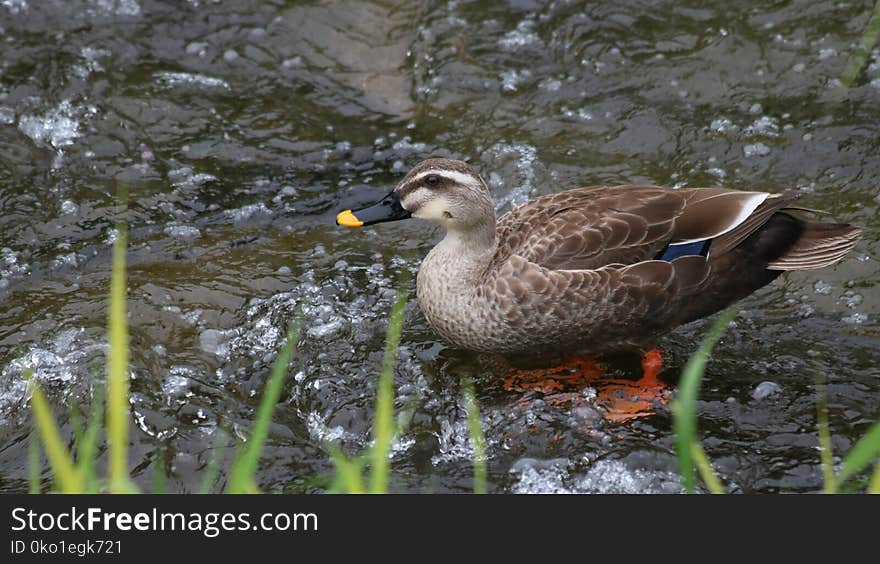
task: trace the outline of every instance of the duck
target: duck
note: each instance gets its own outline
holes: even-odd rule
[[[656,345],[659,338],[679,326],[714,314],[765,286],[785,272],[825,268],[842,261],[858,240],[862,229],[853,225],[805,220],[797,215],[819,212],[797,205],[801,193],[794,189],[776,193],[718,188],[674,188],[637,184],[575,188],[539,196],[497,218],[491,192],[480,174],[465,161],[433,157],[415,165],[386,197],[363,209],[341,211],[336,218],[337,225],[357,228],[416,217],[444,228],[445,236],[427,254],[419,268],[416,283],[417,301],[430,327],[455,348],[512,358],[555,358],[639,351],[655,373],[662,361]]]

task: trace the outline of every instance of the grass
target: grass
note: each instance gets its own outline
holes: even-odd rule
[[[390,453],[392,441],[394,437],[394,394],[393,377],[404,318],[404,309],[407,301],[405,292],[400,291],[392,308],[383,359],[378,382],[373,431],[373,446],[370,451],[371,471],[369,484],[371,493],[387,493],[390,470]]]
[[[672,406],[679,469],[685,491],[693,494],[696,490],[696,472],[700,475],[710,493],[725,493],[725,489],[704,452],[698,437],[696,407],[700,383],[704,374],[710,352],[720,338],[734,316],[733,310],[729,310],[720,316],[712,326],[697,351],[685,366],[680,382],[677,397]],[[827,390],[821,372],[817,370],[817,427],[820,450],[820,462],[823,473],[823,491],[830,494],[838,493],[845,484],[854,480],[874,462],[875,468],[866,488],[867,492],[880,494],[880,422],[875,423],[856,443],[843,459],[838,472],[834,470],[826,394]]]
[[[74,411],[70,417],[75,441],[70,450],[63,439],[56,419],[41,387],[29,368],[25,372],[33,418],[33,424],[28,447],[29,475],[29,491],[36,494],[42,491],[40,476],[41,452],[45,453],[53,478],[53,491],[64,493],[135,493],[139,491],[131,479],[128,466],[128,436],[130,419],[129,366],[129,344],[126,314],[126,226],[121,222],[113,247],[108,320],[108,343],[106,389],[106,417],[102,418],[103,394],[99,387],[94,387],[88,424],[84,427],[80,416]],[[289,328],[285,342],[273,366],[260,402],[249,439],[239,450],[231,465],[226,491],[232,493],[259,492],[254,479],[261,450],[266,441],[273,411],[278,401],[294,347],[299,337],[300,323],[298,319]],[[108,458],[108,474],[103,481],[96,477],[94,468],[102,429],[106,439]],[[219,471],[219,457],[217,452],[223,448],[216,444],[200,491],[212,491]],[[164,492],[167,479],[162,464],[156,461],[153,493]],[[226,435],[218,430],[225,445]]]
[[[875,494],[880,494],[880,461],[875,466],[875,470],[871,480],[868,487],[868,493]]]
[[[213,492],[218,478],[225,448],[228,443],[228,437],[223,429],[217,428],[215,435],[215,439],[211,450],[211,454],[208,462],[203,472],[201,484],[198,492],[202,494],[208,494]]]
[[[880,456],[880,422],[876,422],[857,442],[850,450],[844,458],[834,481],[835,486],[831,492],[838,492],[838,487],[853,479],[865,469]],[[869,486],[870,493],[880,493],[877,487],[880,473],[880,465],[875,470]]]
[[[474,472],[474,494],[487,494],[487,468],[486,459],[485,438],[482,430],[479,409],[472,382],[466,375],[462,380],[463,398],[467,416],[469,433],[473,450]]]
[[[74,428],[75,445],[80,461],[84,484],[86,491],[93,492],[98,490],[99,485],[95,474],[94,463],[97,456],[97,448],[99,435],[103,421],[104,401],[104,394],[101,386],[94,386],[92,390],[91,409],[86,428],[83,430],[81,418],[76,410],[72,419],[75,423]]]
[[[31,404],[36,428],[44,451],[46,455],[53,473],[55,483],[60,493],[83,493],[85,489],[81,470],[77,468],[70,453],[61,437],[58,426],[48,402],[42,390],[29,370],[25,375],[28,380],[31,399]]]
[[[37,437],[37,431],[32,427],[28,440],[28,457],[29,479],[29,489],[28,493],[33,494],[38,494],[42,492],[42,488],[40,472],[41,463],[41,454],[39,440]]]
[[[824,493],[834,493],[836,486],[836,481],[833,464],[833,456],[827,405],[827,394],[823,374],[817,367],[814,371],[816,375],[815,382],[817,399],[816,400],[817,428],[820,456],[820,461],[823,473]]]
[[[130,413],[129,392],[129,337],[126,313],[126,254],[127,226],[125,222],[120,222],[117,228],[117,236],[113,244],[108,330],[109,348],[107,358],[107,395],[106,416],[109,476],[108,490],[112,493],[130,493],[137,490],[130,479],[128,469],[128,437]]]
[[[390,481],[390,451],[393,440],[403,431],[406,414],[399,418],[396,425],[394,418],[394,400],[393,375],[404,319],[404,310],[407,300],[404,291],[398,291],[398,298],[392,307],[382,363],[378,380],[373,429],[373,444],[367,452],[355,457],[346,456],[336,444],[328,444],[327,448],[334,466],[334,474],[328,490],[333,493],[359,494],[364,493],[380,494],[387,493]],[[473,447],[474,473],[474,493],[486,493],[486,462],[485,439],[482,431],[478,405],[470,378],[464,377],[462,381],[463,400],[466,412],[469,433]],[[365,477],[367,466],[370,470]]]
[[[401,424],[395,425],[394,416],[394,393],[393,378],[400,338],[402,333],[407,294],[399,289],[398,296],[391,310],[382,363],[377,384],[377,389],[372,436],[374,441],[366,453],[353,458],[346,456],[337,445],[331,444],[327,445],[335,471],[329,490],[335,493],[345,493],[356,494],[369,492],[375,494],[387,493],[390,480],[390,456],[391,446],[395,437],[401,431]],[[365,479],[364,472],[368,462],[370,467],[369,475]],[[369,490],[364,485],[369,484]]]
[[[700,385],[711,351],[735,316],[735,311],[731,309],[725,312],[715,321],[695,354],[690,358],[683,371],[676,399],[671,406],[674,418],[673,426],[676,437],[676,448],[683,485],[686,492],[694,493],[696,489],[695,465],[698,460],[701,474],[709,477],[707,482],[720,487],[720,483],[702,451],[697,434],[697,409],[696,405]]]
[[[841,85],[843,89],[848,89],[859,75],[866,64],[871,52],[880,34],[880,0],[875,3],[873,12],[864,30],[856,49],[850,57],[839,79]]]
[[[227,493],[257,493],[259,490],[254,480],[259,461],[259,457],[268,435],[268,431],[274,409],[280,397],[284,380],[295,345],[299,338],[301,323],[299,319],[289,326],[285,342],[274,364],[264,390],[263,394],[249,438],[233,462],[227,486]]]

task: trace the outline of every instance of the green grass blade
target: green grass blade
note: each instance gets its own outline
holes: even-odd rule
[[[328,444],[327,449],[330,454],[334,465],[335,471],[334,479],[328,489],[328,493],[337,493],[360,494],[366,493],[362,472],[363,461],[356,459],[350,459],[334,444]]]
[[[166,493],[167,475],[165,469],[164,461],[159,457],[154,462],[154,472],[152,488],[152,494],[162,494]]]
[[[823,374],[817,366],[815,370],[816,388],[816,396],[817,424],[818,438],[820,450],[820,457],[824,481],[823,493],[830,494],[835,493],[837,486],[833,464],[833,453],[828,416],[827,401],[827,392]]]
[[[217,430],[210,457],[204,471],[201,485],[198,491],[201,494],[209,494],[213,492],[219,473],[220,466],[228,441],[228,436],[222,429],[218,428]]]
[[[840,471],[837,478],[837,484],[842,484],[869,466],[880,454],[880,422],[876,422],[868,431],[852,448],[847,454],[843,460]]]
[[[692,453],[697,470],[711,494],[725,494],[726,492],[719,478],[710,463],[706,455],[704,450],[699,442],[695,441],[692,445]]]
[[[248,475],[246,470],[240,469],[246,464],[242,462],[246,453],[246,445],[240,445],[235,451],[225,494],[257,494],[261,493],[253,475]]]
[[[288,329],[286,340],[273,366],[257,411],[253,428],[247,442],[237,455],[233,462],[227,487],[227,493],[253,493],[258,490],[254,480],[261,450],[266,441],[273,412],[279,400],[293,350],[299,338],[301,324],[301,320],[297,319]]]
[[[36,425],[44,449],[58,487],[62,493],[83,493],[83,486],[81,478],[75,467],[71,456],[61,437],[55,418],[39,384],[27,373],[31,396],[31,404]]]
[[[389,455],[394,433],[393,411],[394,403],[393,377],[397,355],[397,351],[402,331],[404,313],[407,297],[405,292],[399,290],[397,299],[392,308],[386,340],[386,344],[377,387],[377,394],[373,432],[374,443],[370,453],[371,468],[370,481],[370,493],[387,493],[390,471],[390,464]]]
[[[99,485],[94,469],[97,456],[97,448],[99,435],[103,427],[104,403],[103,387],[94,385],[89,419],[78,454],[78,460],[79,470],[84,480],[87,492],[92,493],[98,493]]]
[[[868,488],[868,493],[873,494],[880,494],[880,463],[878,463],[875,468],[873,475]]]
[[[129,339],[126,315],[126,251],[127,229],[125,222],[121,221],[117,227],[117,236],[113,246],[109,315],[108,320],[109,346],[107,368],[107,394],[106,417],[108,444],[108,456],[109,492],[114,493],[129,493],[136,490],[129,478],[128,465],[128,435],[130,414],[129,395]]]
[[[674,417],[673,425],[676,436],[676,446],[683,485],[687,493],[694,493],[696,481],[694,465],[693,445],[697,443],[697,428],[696,405],[701,380],[711,351],[735,316],[735,310],[731,309],[721,314],[711,328],[698,349],[690,359],[683,371],[676,399],[672,409]]]
[[[41,452],[36,429],[32,427],[28,437],[28,456],[29,478],[29,494],[37,494],[41,493],[41,470],[42,466],[41,459]]]
[[[851,56],[846,65],[844,70],[839,79],[842,87],[847,90],[859,75],[867,62],[871,51],[876,43],[880,32],[880,0],[878,0],[875,4],[873,13],[867,24],[856,49]]]
[[[473,448],[474,474],[474,494],[483,494],[487,493],[487,465],[485,443],[485,439],[482,429],[478,402],[476,398],[472,382],[469,377],[463,377],[461,382],[468,423],[469,434]]]
[[[80,407],[75,404],[69,405],[69,422],[74,436],[72,452],[78,460],[81,449],[81,444],[84,439],[84,431],[82,417]]]

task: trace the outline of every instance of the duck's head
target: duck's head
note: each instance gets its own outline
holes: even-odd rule
[[[487,186],[478,173],[469,164],[456,160],[436,158],[422,161],[411,170],[391,193],[376,204],[360,210],[346,210],[338,214],[336,220],[337,224],[352,227],[359,227],[387,221],[393,221],[412,217],[426,220],[444,227],[450,232],[467,232],[488,224],[494,229],[495,217],[493,203]]]

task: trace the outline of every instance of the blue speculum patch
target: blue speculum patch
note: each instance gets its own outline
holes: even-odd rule
[[[670,261],[681,256],[696,255],[707,256],[709,248],[712,239],[688,243],[673,245],[669,245],[659,254],[658,260]]]

